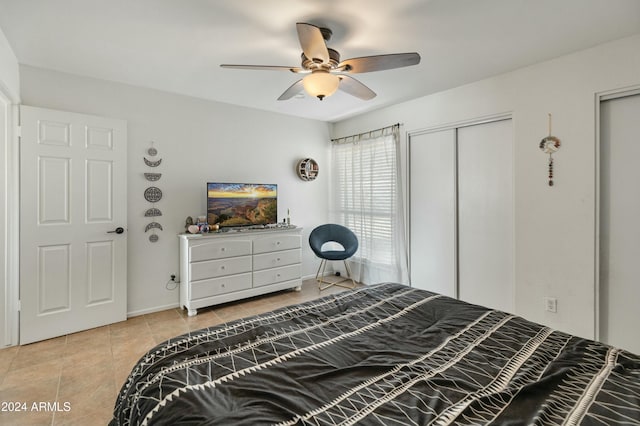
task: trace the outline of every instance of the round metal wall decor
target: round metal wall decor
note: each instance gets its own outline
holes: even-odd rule
[[[145,228],[145,232],[149,231],[151,229],[156,229],[163,230],[163,229],[161,224],[157,222],[152,222],[148,224],[147,224]]]
[[[162,198],[162,192],[159,188],[155,187],[148,187],[144,192],[144,198],[149,202],[154,203],[160,201]]]
[[[155,186],[150,186],[144,192],[144,196],[145,200],[151,203],[155,203],[161,200],[163,196],[162,190]],[[145,233],[151,230],[153,232],[148,237],[148,241],[151,243],[155,243],[159,240],[159,236],[156,234],[156,230],[163,230],[162,224],[152,221],[145,226]],[[162,216],[162,211],[154,206],[152,206],[145,211],[144,216],[152,218]],[[161,177],[163,173],[153,172],[145,172],[144,175],[145,179],[150,182],[157,182]],[[159,166],[162,162],[162,158],[155,160],[151,160],[144,156],[142,157],[146,166],[154,168]],[[147,156],[154,157],[158,154],[158,150],[154,147],[154,142],[151,140],[151,146],[146,150]]]
[[[145,178],[149,181],[155,181],[159,180],[162,175],[161,173],[144,173]]]
[[[157,208],[153,207],[146,210],[144,216],[147,217],[153,217],[162,216],[162,212]]]
[[[144,156],[144,161],[147,166],[152,167],[156,167],[160,165],[162,161],[162,159],[156,160],[158,161],[153,161],[149,160],[145,157]]]
[[[150,141],[151,145],[147,150],[148,155],[154,157],[152,156],[156,156],[158,152],[156,148],[154,146],[154,141]]]
[[[558,151],[561,146],[560,139],[552,135],[551,129],[552,123],[552,116],[549,112],[548,119],[549,135],[543,138],[539,144],[539,147],[544,153],[549,155],[548,166],[548,186],[554,186],[554,161],[552,155]]]
[[[551,154],[556,152],[560,149],[561,144],[560,140],[556,137],[552,136],[547,136],[540,141],[539,147],[543,152],[547,154]]]

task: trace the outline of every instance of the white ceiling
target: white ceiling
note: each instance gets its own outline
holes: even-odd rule
[[[0,25],[21,64],[61,71],[303,117],[333,122],[377,108],[440,91],[640,32],[640,0],[267,0],[0,0]],[[334,34],[328,45],[341,53],[342,59],[379,54],[417,51],[423,59],[419,65],[407,68],[354,75],[378,94],[373,100],[363,101],[340,92],[321,102],[308,96],[279,102],[277,97],[301,76],[289,72],[232,70],[219,68],[222,63],[299,66],[300,52],[295,25],[297,21],[331,28]]]

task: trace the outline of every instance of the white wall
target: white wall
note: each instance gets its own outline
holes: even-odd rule
[[[596,122],[596,93],[640,84],[640,35],[637,35],[454,89],[382,109],[335,124],[332,137],[340,137],[399,122],[404,124],[403,130],[409,132],[511,111],[514,119],[516,312],[525,317],[577,335],[593,338],[595,327],[595,272]],[[547,187],[547,156],[538,149],[539,140],[548,135],[547,113],[553,114],[553,134],[561,139],[562,147],[555,156],[554,187]],[[558,298],[558,313],[545,313],[543,300],[546,295]]]
[[[16,101],[20,99],[20,88],[19,67],[17,59],[9,43],[1,29],[0,30],[0,90],[8,97]]]
[[[14,222],[17,218],[17,207],[12,206],[12,200],[17,199],[17,185],[10,177],[17,163],[17,155],[13,129],[14,118],[12,105],[18,103],[20,99],[18,62],[4,34],[0,28],[0,347],[17,343],[16,326],[17,313],[15,300],[17,292],[17,284],[11,285],[11,281],[18,281],[14,275],[17,271],[16,265],[17,259],[14,254],[17,250],[17,226]]]
[[[128,314],[138,314],[178,305],[179,292],[164,289],[171,273],[178,273],[178,233],[184,232],[185,217],[202,215],[206,213],[205,184],[210,181],[277,183],[279,192],[278,207],[280,220],[291,210],[291,222],[305,228],[303,236],[303,275],[314,275],[317,261],[305,242],[312,227],[327,221],[328,177],[323,171],[328,170],[329,125],[325,123],[171,94],[163,92],[23,66],[20,70],[22,102],[27,105],[126,119],[128,123]],[[155,205],[164,213],[157,220],[164,228],[157,243],[150,243],[143,229],[150,219],[143,216],[150,204],[143,198],[143,192],[150,184],[142,174],[151,170],[142,161],[152,140],[163,163],[155,171],[163,173],[157,185],[163,192],[163,199]],[[298,160],[307,157],[315,158],[320,164],[319,178],[312,182],[301,181],[296,175],[295,166]]]

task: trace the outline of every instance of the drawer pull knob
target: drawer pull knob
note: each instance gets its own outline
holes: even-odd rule
[[[225,288],[225,284],[224,283],[220,285],[222,286],[220,287]]]
[[[277,240],[276,245],[280,245],[281,244],[279,240],[278,242]]]
[[[223,264],[221,267],[221,270],[225,270],[225,266]]]
[[[279,262],[279,261],[282,259],[278,258],[275,260]]]

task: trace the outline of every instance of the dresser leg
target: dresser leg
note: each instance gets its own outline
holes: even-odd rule
[[[188,309],[188,315],[189,317],[196,316],[197,314],[197,309]]]
[[[295,291],[300,292],[301,290],[301,285],[294,287],[294,289]]]

